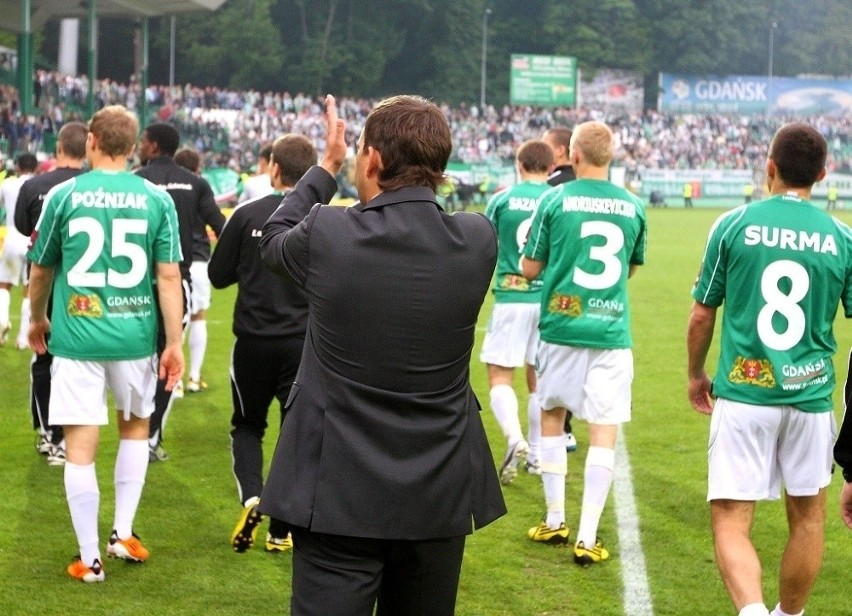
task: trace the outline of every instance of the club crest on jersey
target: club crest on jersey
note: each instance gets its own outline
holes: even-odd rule
[[[776,386],[776,380],[774,374],[773,367],[770,361],[766,359],[761,359],[745,358],[738,355],[728,376],[729,380],[735,384],[745,384],[768,388],[772,388]]]
[[[514,274],[506,274],[500,279],[499,288],[503,290],[528,291],[530,287],[528,280],[522,276]]]
[[[77,317],[82,317],[99,318],[103,317],[103,310],[101,306],[100,301],[96,295],[88,295],[72,294],[68,304],[67,311],[69,315]]]
[[[548,311],[553,313],[571,317],[579,317],[582,313],[582,308],[581,297],[574,295],[567,295],[558,293],[554,293],[551,297],[548,303]]]

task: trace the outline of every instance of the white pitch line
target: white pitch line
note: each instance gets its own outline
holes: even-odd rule
[[[634,494],[631,467],[622,426],[619,426],[616,448],[616,461],[614,470],[613,485],[617,523],[624,597],[624,615],[629,616],[653,616],[654,612],[647,574],[644,553],[642,549],[639,528],[639,519]]]

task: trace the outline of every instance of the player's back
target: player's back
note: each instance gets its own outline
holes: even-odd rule
[[[127,172],[96,171],[81,175],[56,186],[46,195],[44,210],[38,226],[30,256],[35,263],[57,266],[54,296],[52,351],[55,355],[80,359],[127,359],[147,356],[153,353],[156,330],[153,296],[153,262],[178,262],[180,258],[173,204],[168,194],[139,177]],[[104,345],[105,340],[122,340],[122,345]],[[107,348],[115,351],[116,357],[103,355]]]
[[[814,411],[830,397],[835,375],[830,360],[836,349],[832,328],[839,301],[843,301],[847,316],[852,315],[852,234],[847,226],[796,195],[777,195],[763,201],[736,209],[719,219],[711,232],[700,277],[693,295],[698,301],[713,306],[725,304],[720,372],[713,386],[718,395],[745,402],[771,404],[790,404]]]

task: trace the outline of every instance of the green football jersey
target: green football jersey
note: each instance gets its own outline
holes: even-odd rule
[[[539,303],[541,299],[542,277],[530,282],[522,275],[520,264],[523,248],[529,233],[532,219],[543,193],[552,188],[544,181],[540,182],[524,181],[507,190],[497,193],[489,200],[485,213],[495,226],[498,240],[498,253],[494,291],[496,302],[529,303]]]
[[[692,293],[694,300],[711,307],[724,306],[721,334],[721,353],[713,385],[713,395],[746,403],[764,405],[790,405],[809,412],[831,411],[835,376],[832,358],[836,350],[833,325],[839,302],[843,304],[847,318],[852,316],[852,237],[849,227],[793,194],[771,198],[732,210],[719,218],[711,229],[699,275]]]
[[[82,360],[121,360],[143,358],[155,353],[157,326],[157,311],[154,293],[155,263],[181,262],[181,254],[175,206],[167,192],[132,173],[95,170],[57,185],[46,194],[42,215],[36,226],[37,236],[28,256],[34,263],[55,268],[49,349],[56,356]]]
[[[642,201],[630,192],[605,180],[579,179],[554,188],[544,195],[534,219],[529,239],[524,250],[525,256],[544,263],[540,327],[541,340],[549,343],[601,349],[632,348],[629,299],[627,285],[630,265],[644,264],[646,245],[646,219]]]

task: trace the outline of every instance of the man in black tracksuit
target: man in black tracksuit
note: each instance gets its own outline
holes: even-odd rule
[[[256,509],[263,486],[263,458],[262,441],[267,425],[268,410],[273,398],[277,398],[280,406],[279,428],[284,418],[284,407],[299,366],[308,318],[308,306],[306,292],[290,281],[274,274],[263,265],[258,248],[263,225],[282,202],[284,196],[317,160],[317,152],[309,140],[301,135],[289,134],[275,141],[269,169],[274,190],[273,194],[248,201],[235,210],[221,234],[208,265],[208,275],[214,288],[220,289],[236,283],[238,287],[233,319],[233,332],[236,338],[232,355],[231,378],[233,409],[231,439],[234,474],[237,480],[238,494],[243,508],[231,538],[232,548],[241,553],[252,546],[261,517]],[[265,545],[268,552],[280,552],[292,548],[286,523],[272,518]]]
[[[56,148],[56,167],[52,171],[34,176],[22,184],[16,202],[14,224],[18,231],[25,236],[31,236],[41,213],[46,194],[53,187],[82,173],[82,168],[86,155],[87,126],[80,122],[67,122],[59,131]],[[33,424],[39,435],[36,447],[39,453],[46,454],[50,465],[58,466],[65,463],[64,435],[62,426],[49,425],[49,402],[50,398],[52,354],[46,351],[43,355],[33,354],[31,365],[31,409]],[[48,307],[48,315],[52,309],[52,295]]]
[[[193,252],[193,231],[202,221],[211,227],[218,238],[226,220],[217,205],[211,187],[203,178],[176,164],[173,157],[179,145],[179,135],[176,127],[163,123],[154,123],[143,130],[139,148],[139,158],[143,165],[136,173],[168,192],[174,201],[177,215],[182,254],[180,268],[184,286],[185,326],[188,322],[191,278],[190,271]],[[155,410],[150,420],[149,459],[153,462],[168,459],[168,454],[162,449],[163,431],[173,398],[172,392],[164,390],[165,381],[159,381],[155,401]],[[161,325],[158,340],[158,354],[165,345],[164,331]]]

